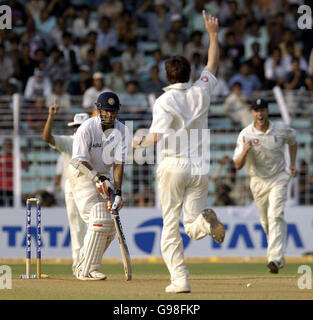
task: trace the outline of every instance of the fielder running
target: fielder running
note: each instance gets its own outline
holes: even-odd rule
[[[68,168],[69,162],[72,156],[72,149],[75,132],[84,121],[90,117],[87,113],[79,113],[74,116],[74,121],[68,124],[68,126],[73,128],[74,134],[66,136],[64,135],[52,135],[53,119],[59,108],[55,100],[54,105],[50,106],[48,118],[43,131],[43,140],[47,142],[52,148],[56,149],[63,154],[64,158],[63,174],[65,178],[65,200],[70,232],[71,237],[72,255],[73,262],[72,265],[72,270],[74,271],[79,261],[79,253],[82,247],[85,231],[85,225],[79,214],[78,210],[76,206],[68,179]]]
[[[212,209],[207,208],[208,185],[209,181],[208,171],[199,173],[199,162],[201,169],[202,161],[206,157],[204,145],[206,141],[192,142],[178,146],[171,142],[178,140],[182,142],[191,139],[192,130],[200,135],[203,130],[208,128],[208,112],[210,104],[210,98],[217,83],[216,74],[219,56],[218,37],[218,19],[213,17],[207,18],[204,10],[203,17],[210,40],[210,46],[208,52],[208,62],[199,79],[193,85],[189,84],[190,72],[190,64],[184,57],[176,56],[166,61],[166,72],[170,86],[164,88],[164,92],[156,101],[153,108],[153,119],[149,134],[142,139],[134,136],[133,147],[137,148],[150,146],[163,139],[164,145],[162,152],[164,157],[157,170],[158,187],[163,217],[163,227],[161,241],[161,247],[162,255],[170,273],[172,283],[165,288],[166,293],[175,293],[190,292],[189,274],[184,259],[183,243],[179,232],[180,214],[183,209],[183,222],[186,233],[193,239],[199,240],[210,234],[219,243],[223,242],[225,234],[224,226],[218,220],[215,213]]]
[[[86,167],[102,181],[100,185],[96,185],[89,176],[80,171],[79,167],[69,166],[69,177],[70,183],[76,204],[82,218],[88,226],[84,240],[84,244],[80,254],[80,261],[74,272],[78,280],[105,280],[107,276],[99,271],[103,254],[107,249],[115,236],[115,229],[111,214],[112,209],[119,209],[123,206],[122,193],[121,189],[123,176],[124,163],[126,159],[128,143],[128,128],[116,119],[120,108],[119,98],[112,92],[105,92],[99,95],[96,104],[98,115],[85,121],[76,132],[73,145],[73,151],[71,163],[80,163]],[[103,197],[100,193],[105,192],[108,196],[108,188],[114,189],[115,199],[113,205],[109,200],[105,201]]]
[[[254,199],[261,215],[261,224],[267,236],[268,246],[267,251],[268,267],[270,272],[277,273],[284,265],[284,249],[286,238],[286,223],[284,219],[284,210],[287,198],[288,185],[291,178],[296,176],[297,172],[295,165],[297,152],[296,131],[285,124],[281,122],[271,122],[269,118],[268,103],[262,99],[258,99],[251,105],[251,111],[254,121],[240,132],[233,158],[237,170],[239,170],[244,166],[247,172],[250,176],[250,188]],[[285,171],[286,164],[284,154],[285,144],[289,144],[290,164],[290,174]]]

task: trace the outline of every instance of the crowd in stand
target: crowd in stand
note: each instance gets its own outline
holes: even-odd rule
[[[214,92],[214,97],[232,95],[231,101],[237,102],[236,97],[243,100],[251,94],[259,90],[268,90],[278,85],[287,90],[307,90],[313,92],[313,37],[310,31],[300,30],[297,25],[299,5],[304,4],[302,0],[258,0],[254,1],[244,0],[231,1],[223,0],[123,0],[9,0],[0,2],[0,4],[7,4],[12,8],[13,20],[13,30],[0,30],[0,95],[10,95],[15,92],[20,92],[32,103],[35,110],[40,105],[48,106],[57,97],[62,108],[68,111],[71,107],[70,95],[83,95],[82,107],[88,112],[92,113],[97,95],[104,90],[113,90],[119,95],[126,112],[141,113],[150,110],[148,96],[153,93],[157,98],[162,92],[162,88],[168,84],[165,74],[164,60],[171,55],[184,55],[190,60],[192,69],[191,81],[195,81],[203,69],[206,59],[209,40],[204,28],[201,12],[204,8],[207,13],[218,17],[220,26],[219,38],[221,47],[220,56],[221,63],[218,72],[219,83]],[[226,109],[231,105],[228,100]]]
[[[299,5],[306,4],[303,0],[124,0],[0,0],[0,5],[7,4],[12,8],[12,30],[0,29],[0,96],[9,96],[16,92],[22,93],[28,103],[27,125],[29,129],[40,132],[44,125],[49,107],[57,97],[59,106],[66,112],[71,112],[72,103],[71,96],[82,96],[81,107],[92,115],[97,97],[103,90],[112,90],[118,94],[123,106],[122,113],[135,118],[150,110],[150,102],[161,94],[164,87],[168,85],[165,72],[165,60],[171,55],[184,55],[191,63],[191,82],[196,81],[204,67],[207,57],[209,41],[202,19],[202,10],[219,18],[220,65],[218,71],[218,84],[214,92],[213,101],[223,101],[226,113],[234,124],[245,126],[251,122],[248,97],[260,90],[270,90],[277,85],[286,90],[298,90],[300,95],[305,91],[313,96],[313,39],[312,30],[302,30],[297,27]],[[229,200],[227,188],[220,183],[220,201]],[[0,103],[0,108],[8,108],[7,103]]]

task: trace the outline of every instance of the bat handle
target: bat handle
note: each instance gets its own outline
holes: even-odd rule
[[[112,204],[112,207],[115,200],[115,196],[113,191],[111,190],[113,189],[108,188],[109,196],[110,196],[110,200]],[[119,213],[117,209],[115,209],[114,211],[113,209],[113,214],[115,215],[119,215]]]

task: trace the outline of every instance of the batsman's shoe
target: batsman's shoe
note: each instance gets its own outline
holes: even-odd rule
[[[106,275],[98,271],[93,271],[88,274],[88,276],[83,276],[80,269],[76,269],[75,275],[78,280],[96,281],[99,280],[104,280],[108,277]]]
[[[269,267],[269,272],[272,273],[277,274],[279,271],[279,269],[283,268],[284,264],[283,262],[281,263],[277,261],[273,261],[275,260],[271,261],[267,264],[268,269]]]
[[[224,240],[225,234],[225,230],[224,226],[218,219],[215,212],[211,209],[206,209],[202,214],[203,218],[210,224],[210,233],[209,233],[218,244],[221,244]]]
[[[175,285],[173,283],[169,285],[165,288],[165,292],[168,293],[190,293],[190,287],[188,286],[184,286],[182,287]]]

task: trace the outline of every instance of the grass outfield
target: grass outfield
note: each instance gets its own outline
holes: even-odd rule
[[[21,300],[25,299],[38,300],[73,300],[77,299],[88,300],[96,300],[100,299],[111,300],[149,300],[184,299],[191,300],[195,299],[204,300],[251,300],[294,299],[313,300],[313,289],[299,290],[298,285],[298,280],[301,275],[297,273],[299,266],[304,263],[289,263],[277,274],[270,274],[267,270],[265,263],[187,263],[190,274],[191,294],[164,294],[164,287],[169,284],[169,275],[164,263],[133,263],[133,280],[126,282],[124,279],[123,266],[119,263],[102,264],[101,271],[107,274],[108,278],[104,281],[80,281],[73,277],[71,270],[71,265],[57,264],[43,264],[42,273],[47,274],[50,278],[37,280],[33,279],[29,280],[19,279],[19,275],[25,273],[25,264],[8,264],[12,269],[13,277],[11,290],[0,290],[0,299]],[[313,263],[305,263],[310,266],[313,271]],[[31,272],[35,272],[35,265]],[[253,285],[247,288],[248,283]]]

